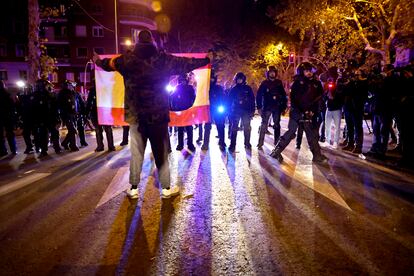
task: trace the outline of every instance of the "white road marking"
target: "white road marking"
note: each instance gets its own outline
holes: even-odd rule
[[[124,191],[129,187],[129,167],[121,167],[117,172],[103,195],[100,200],[96,207],[97,208],[104,204]]]
[[[300,150],[299,154],[297,159],[295,172],[293,178],[300,183],[306,186],[324,196],[339,205],[351,211],[351,209],[344,200],[321,172],[317,167],[312,165],[312,155],[310,150]]]
[[[30,170],[28,171],[27,171],[23,174],[29,174],[35,171],[36,170]]]
[[[51,175],[51,173],[33,173],[35,174],[28,175],[28,176],[14,181],[0,187],[0,196],[2,196],[17,190],[33,183],[34,182]]]

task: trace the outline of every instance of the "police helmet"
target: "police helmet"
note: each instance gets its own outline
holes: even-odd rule
[[[277,68],[274,66],[269,66],[267,69],[266,74],[266,78],[269,78],[269,73],[273,71],[274,73],[275,71],[275,76],[277,76],[278,72]]]
[[[306,70],[310,71],[314,73],[316,70],[316,69],[312,63],[308,62],[303,62],[299,64],[296,69],[296,74],[299,75],[303,76],[304,75],[304,71]]]
[[[35,83],[34,88],[35,91],[46,91],[51,92],[53,88],[53,84],[48,80],[43,78],[42,79],[38,79]]]
[[[69,80],[65,80],[62,85],[62,86],[64,89],[68,89],[72,90],[76,87],[76,83]]]
[[[246,79],[247,79],[245,74],[241,72],[237,72],[239,73],[236,73],[233,79],[236,84],[238,79],[242,79],[243,83],[246,83]]]
[[[188,83],[188,75],[186,74],[182,74],[178,76],[178,80],[177,78],[178,83]]]

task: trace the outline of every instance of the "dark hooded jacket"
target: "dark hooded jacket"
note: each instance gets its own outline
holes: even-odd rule
[[[111,59],[107,58],[102,60],[101,67],[106,71],[117,71],[124,77],[125,91],[125,117],[127,122],[132,123],[140,122],[153,123],[169,122],[169,95],[165,89],[165,87],[168,83],[171,75],[181,75],[208,64],[209,58],[198,59],[194,58],[177,57],[160,51],[151,43],[137,43],[133,51],[124,55],[117,56]]]

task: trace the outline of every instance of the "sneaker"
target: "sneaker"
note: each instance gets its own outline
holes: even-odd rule
[[[86,142],[81,142],[81,147],[87,147],[88,145],[88,143]]]
[[[97,147],[95,150],[95,152],[100,152],[104,151],[104,148],[102,147]]]
[[[235,152],[235,147],[234,146],[230,146],[228,149],[228,151],[232,153]]]
[[[201,148],[201,150],[206,151],[209,149],[208,145],[203,145]]]
[[[320,142],[320,146],[325,148],[326,147],[330,146],[329,145],[329,143],[325,141],[324,142]]]
[[[202,142],[202,138],[199,137],[196,141],[197,144],[200,144]]]
[[[114,147],[109,147],[108,150],[110,152],[116,151],[116,148]]]
[[[247,144],[246,146],[245,144],[245,149],[250,150],[251,150],[252,147],[251,144]]]
[[[257,149],[260,151],[264,150],[263,149],[263,146],[261,145],[257,145]]]
[[[302,147],[300,145],[296,145],[295,149],[296,148],[298,150]]]
[[[225,151],[226,147],[226,145],[219,145],[220,152],[221,151]]]
[[[48,156],[48,155],[47,151],[41,151],[41,154],[40,152],[39,157],[44,157]]]
[[[133,189],[129,188],[126,192],[128,197],[131,199],[137,199],[138,197],[138,191],[137,187],[136,189]]]
[[[161,196],[163,199],[167,199],[178,195],[180,192],[180,190],[178,186],[175,186],[169,189],[162,189]]]
[[[122,141],[120,144],[120,146],[124,146],[128,145],[128,142]]]
[[[177,151],[181,151],[183,149],[183,145],[177,145],[176,149]]]
[[[196,151],[196,149],[194,145],[188,145],[187,148],[189,151],[194,152]]]

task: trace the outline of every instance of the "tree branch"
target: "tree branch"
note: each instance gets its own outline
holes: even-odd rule
[[[353,19],[356,24],[357,24],[358,30],[360,36],[363,40],[365,44],[365,48],[366,50],[374,53],[378,53],[384,56],[385,54],[385,52],[379,49],[374,48],[371,46],[369,41],[365,35],[364,32],[363,28],[361,24],[358,19],[356,11],[354,9]]]
[[[400,7],[400,4],[399,4],[395,7],[394,14],[390,28],[390,34],[386,42],[387,45],[391,45],[391,44],[393,40],[397,34],[398,33],[396,30],[396,24],[398,19]]]

